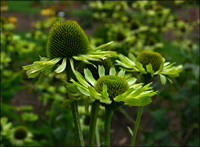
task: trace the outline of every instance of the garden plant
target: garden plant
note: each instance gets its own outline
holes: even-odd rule
[[[1,97],[1,117],[0,124],[1,134],[0,138],[1,146],[102,146],[108,147],[113,146],[199,146],[199,127],[198,123],[199,101],[199,36],[195,34],[199,31],[199,1],[181,1],[163,2],[146,0],[148,1],[88,1],[84,2],[68,1],[41,1],[13,2],[1,1],[1,8]],[[23,15],[17,11],[32,16],[36,16],[37,20],[29,24],[30,30],[19,32]],[[17,5],[23,5],[31,9],[18,9]],[[17,12],[11,14],[8,12]],[[185,17],[182,13],[186,13]]]

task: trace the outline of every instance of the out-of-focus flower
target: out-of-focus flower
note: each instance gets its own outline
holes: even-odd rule
[[[7,19],[8,23],[13,23],[16,27],[17,20],[16,16],[13,14]]]
[[[8,11],[9,8],[7,2],[5,1],[1,1],[1,10],[2,12],[7,11]]]
[[[41,15],[46,17],[50,16],[54,16],[56,12],[55,13],[55,8],[56,7],[52,6],[49,8],[45,8],[41,10]]]
[[[14,127],[11,131],[10,129],[9,139],[12,144],[17,146],[21,146],[26,142],[30,142],[33,140],[31,139],[33,135],[32,134],[32,133],[28,131],[28,129],[24,126],[19,126],[15,128]]]

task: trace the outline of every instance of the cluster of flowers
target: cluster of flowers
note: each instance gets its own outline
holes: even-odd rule
[[[95,104],[95,108],[92,108],[91,115],[97,109],[97,105],[94,103],[99,103],[107,109],[113,111],[118,107],[124,104],[131,106],[144,106],[149,104],[152,102],[151,97],[156,95],[156,91],[152,90],[151,83],[137,83],[137,78],[133,77],[125,73],[126,71],[131,72],[137,72],[143,75],[152,77],[159,75],[161,79],[161,83],[165,84],[167,80],[171,81],[169,77],[177,77],[181,71],[182,66],[174,66],[174,63],[165,62],[165,59],[158,53],[151,51],[142,51],[136,58],[133,54],[129,54],[129,58],[117,53],[113,51],[105,51],[113,42],[106,43],[96,48],[92,48],[87,36],[77,22],[69,20],[65,21],[60,21],[54,24],[50,31],[47,43],[47,57],[41,57],[40,61],[36,61],[30,65],[23,66],[23,70],[27,70],[27,74],[29,78],[34,78],[40,75],[39,83],[43,80],[44,76],[54,71],[58,74],[65,72],[67,73],[66,87],[67,91],[67,98],[62,102],[67,103],[72,103],[81,99],[86,100],[88,104]],[[117,71],[111,62],[110,57],[116,57],[119,59],[115,63],[121,66],[121,70]],[[85,63],[86,67],[84,69],[81,63]]]

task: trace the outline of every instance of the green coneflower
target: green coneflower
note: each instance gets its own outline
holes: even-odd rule
[[[54,24],[50,31],[50,32],[47,43],[47,54],[48,58],[44,57],[41,57],[41,61],[37,61],[35,62],[31,65],[23,66],[23,69],[28,71],[27,72],[28,78],[34,78],[40,74],[40,72],[47,74],[51,72],[53,68],[57,63],[61,63],[62,64],[58,66],[55,71],[56,73],[60,73],[64,71],[65,70],[67,65],[67,60],[72,59],[84,62],[88,64],[93,64],[89,61],[100,61],[101,59],[105,59],[114,55],[115,55],[115,52],[109,51],[104,51],[102,50],[106,48],[113,42],[110,42],[94,49],[90,47],[90,44],[86,35],[82,29],[76,21],[66,20],[68,21],[61,21]]]
[[[123,93],[128,90],[129,86],[126,80],[121,77],[116,76],[112,75],[106,75],[108,76],[104,76],[99,78],[94,86],[95,90],[100,93],[103,89],[103,85],[106,85],[108,89],[107,90],[109,96],[112,101],[116,96],[117,96]]]
[[[58,57],[68,57],[72,58],[74,56],[78,56],[76,55],[87,53],[89,49],[89,41],[86,35],[82,29],[79,24],[74,21],[70,21],[62,22],[60,21],[53,25],[53,26],[50,31],[47,43],[47,56],[51,58]]]
[[[150,64],[151,64],[154,71],[160,70],[159,69],[161,65],[162,67],[164,63],[163,60],[162,56],[158,53],[151,51],[143,51],[137,56],[136,60],[142,64],[144,68],[145,66],[145,69],[147,65]]]
[[[95,80],[90,70],[88,69],[84,69],[85,78],[77,71],[75,71],[73,67],[72,69],[73,71],[78,81],[79,82],[77,82],[72,79],[71,80],[76,86],[77,88],[83,95],[88,96],[88,100],[91,102],[98,100],[102,103],[108,105],[112,103],[112,101],[117,102],[122,102],[126,105],[137,106],[143,106],[148,104],[152,102],[151,101],[150,97],[151,97],[157,93],[152,91],[154,90],[148,90],[152,88],[149,87],[151,83],[150,83],[143,87],[143,83],[137,84],[135,84],[136,80],[136,78],[131,77],[133,78],[126,79],[125,76],[125,72],[126,71],[122,70],[117,74],[115,69],[116,68],[112,67],[109,72],[109,75],[105,75],[105,68],[102,66],[98,66],[98,69],[99,79]]]
[[[30,142],[33,140],[31,139],[33,135],[28,130],[25,126],[19,126],[15,128],[11,131],[11,132],[9,137],[10,141],[13,145],[20,146],[21,146],[26,142]]]
[[[153,77],[156,75],[159,75],[161,80],[161,83],[164,84],[166,83],[166,80],[168,80],[171,82],[172,82],[169,77],[175,77],[179,76],[179,73],[182,72],[182,65],[176,66],[172,66],[176,63],[165,62],[164,58],[158,53],[150,51],[142,51],[137,57],[137,59],[133,54],[129,54],[129,58],[121,54],[118,56],[120,60],[121,61],[117,60],[117,65],[123,66],[121,68],[127,71],[134,72],[140,72],[141,74],[145,74],[150,73],[152,78]]]

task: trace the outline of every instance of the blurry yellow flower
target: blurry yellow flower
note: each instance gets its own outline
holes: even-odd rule
[[[8,11],[9,8],[6,1],[1,1],[1,10],[2,12],[7,11]]]
[[[11,23],[15,25],[16,27],[17,20],[16,16],[14,14],[12,15],[7,19],[9,24],[10,23]]]
[[[41,15],[46,17],[55,15],[55,10],[52,6],[52,8],[45,8],[41,10]]]

